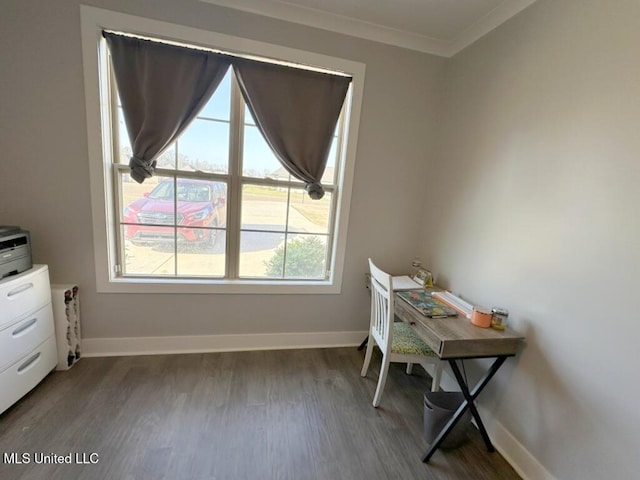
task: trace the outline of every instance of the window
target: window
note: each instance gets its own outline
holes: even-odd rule
[[[82,6],[90,150],[91,165],[96,261],[99,291],[143,292],[336,293],[340,290],[359,109],[364,68],[359,64],[177,26],[168,35],[166,24]],[[354,80],[334,135],[332,147],[322,182],[326,195],[320,200],[310,200],[302,183],[289,175],[266,144],[243,100],[231,68],[211,99],[180,137],[159,157],[155,176],[140,184],[130,179],[128,166],[131,150],[114,81],[110,73],[106,45],[102,44],[98,56],[89,46],[98,31],[107,26],[115,30],[143,32],[150,37],[170,38],[183,44],[193,43],[228,51],[241,51],[251,55],[348,72]],[[91,134],[91,116],[99,116],[101,148],[97,149]],[[90,71],[93,63],[97,72]]]
[[[128,175],[131,149],[120,104],[111,114],[112,124],[118,123],[113,136],[115,154],[113,165],[118,204],[118,260],[117,269],[122,277],[210,277],[217,278],[326,280],[329,276],[332,226],[335,206],[336,177],[342,133],[342,121],[338,125],[323,180],[326,193],[322,200],[311,200],[300,182],[287,173],[264,140],[241,96],[231,68],[209,102],[182,135],[158,158],[157,175],[140,185]],[[240,218],[239,235],[232,236],[228,229],[227,215]],[[229,195],[231,185],[238,185],[239,195]],[[115,82],[111,82],[111,95],[116,98]],[[230,236],[236,239],[237,245],[226,239]]]

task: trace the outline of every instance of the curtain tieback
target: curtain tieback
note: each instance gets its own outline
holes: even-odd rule
[[[306,183],[305,189],[311,199],[316,200],[323,198],[325,191],[320,183]]]
[[[138,183],[143,183],[146,178],[152,177],[155,171],[156,165],[156,161],[145,160],[135,156],[132,156],[130,159],[129,165],[131,169],[130,176]]]

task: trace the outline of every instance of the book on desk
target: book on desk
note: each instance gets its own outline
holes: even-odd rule
[[[398,297],[399,297],[423,315],[432,318],[442,318],[452,316],[457,316],[458,312],[454,309],[432,297],[431,293],[423,290],[412,290],[410,291],[401,291],[397,292]]]

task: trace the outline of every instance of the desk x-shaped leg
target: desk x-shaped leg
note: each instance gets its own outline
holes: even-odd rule
[[[470,392],[462,374],[457,364],[455,359],[448,360],[452,370],[460,387],[465,399],[455,413],[429,447],[422,459],[423,462],[428,462],[431,457],[440,446],[442,442],[455,426],[468,408],[471,411],[488,451],[491,452],[495,451],[479,414],[474,404],[474,401],[486,385],[502,365],[508,356],[498,356],[487,372]]]

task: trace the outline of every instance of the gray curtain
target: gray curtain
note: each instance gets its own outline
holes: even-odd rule
[[[336,125],[349,85],[351,78],[261,62],[235,58],[232,62],[244,99],[256,122],[257,126],[285,169],[296,178],[305,182],[307,192],[312,199],[321,199],[325,194],[320,182],[325,169]]]
[[[220,54],[144,40],[111,33],[103,32],[111,53],[112,63],[127,129],[133,152],[130,162],[131,177],[139,183],[152,176],[156,166],[156,159],[181,133],[210,99],[229,67],[229,58]]]

